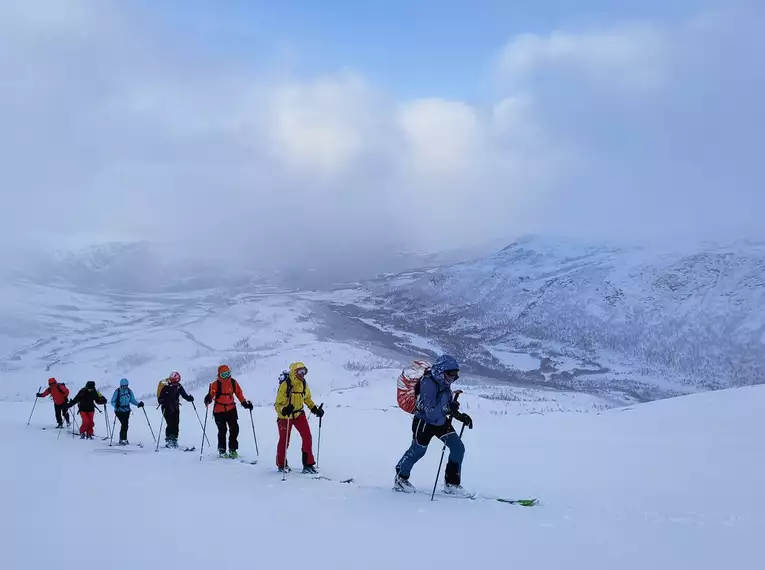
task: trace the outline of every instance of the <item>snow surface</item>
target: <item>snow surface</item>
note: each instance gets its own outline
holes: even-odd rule
[[[146,443],[145,449],[111,448],[97,436],[105,434],[104,417],[96,415],[97,439],[86,442],[51,430],[53,415],[50,402],[39,402],[28,428],[29,403],[0,403],[0,441],[6,461],[0,472],[1,505],[0,542],[4,569],[82,568],[84,564],[113,569],[154,568],[274,568],[299,564],[318,568],[367,569],[465,567],[627,569],[761,569],[759,540],[765,527],[765,496],[760,488],[765,477],[764,415],[765,387],[741,388],[665,400],[596,414],[507,415],[474,412],[475,429],[464,434],[467,451],[463,474],[465,487],[484,494],[511,497],[540,497],[542,505],[527,508],[492,502],[401,495],[390,490],[394,464],[410,441],[410,420],[401,410],[387,409],[372,384],[351,390],[365,406],[346,406],[332,400],[323,419],[320,467],[326,476],[355,478],[355,484],[311,480],[292,472],[284,483],[274,469],[276,434],[273,410],[259,407],[254,414],[260,449],[259,464],[252,466],[199,454],[201,431],[190,406],[183,406],[180,442],[198,447],[191,453],[161,449],[155,454],[144,417],[133,414],[129,439]],[[431,489],[441,450],[435,443],[413,472],[412,483],[424,490]],[[256,459],[248,416],[240,410],[242,455]],[[299,464],[299,439],[296,435],[289,455],[292,465]],[[160,416],[151,406],[147,411],[157,431]],[[316,444],[317,418],[311,419]]]

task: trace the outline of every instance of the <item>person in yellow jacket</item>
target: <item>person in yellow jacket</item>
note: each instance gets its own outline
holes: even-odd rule
[[[289,371],[283,372],[279,379],[279,383],[274,407],[278,417],[277,421],[279,436],[276,461],[279,471],[289,470],[286,460],[292,426],[296,428],[302,439],[302,460],[304,473],[317,473],[312,448],[312,437],[309,424],[304,411],[304,405],[320,418],[325,414],[323,408],[316,406],[312,399],[310,389],[306,383],[307,368],[303,362],[295,362],[290,365]]]

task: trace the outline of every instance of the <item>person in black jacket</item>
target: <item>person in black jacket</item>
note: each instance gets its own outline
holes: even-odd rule
[[[168,379],[168,383],[163,387],[158,398],[158,402],[162,408],[163,416],[167,425],[165,435],[166,442],[165,447],[172,448],[178,448],[178,443],[180,412],[180,396],[189,402],[194,402],[194,397],[188,394],[180,383],[181,377],[178,372],[173,372]]]
[[[79,414],[81,415],[82,421],[80,428],[80,439],[92,439],[94,434],[94,426],[95,428],[94,417],[96,404],[106,405],[107,400],[96,388],[95,381],[88,381],[85,386],[77,394],[67,405],[67,409],[72,407],[77,403],[79,406]]]

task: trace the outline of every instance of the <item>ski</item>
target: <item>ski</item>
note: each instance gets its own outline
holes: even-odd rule
[[[353,477],[346,479],[337,479],[333,478],[320,474],[305,474],[310,475],[309,479],[320,480],[325,480],[329,481],[342,483],[347,484],[355,482]]]
[[[457,494],[447,493],[441,490],[434,496],[439,497],[457,499],[491,501],[528,507],[535,506],[539,504],[538,498],[526,499],[512,499],[501,497],[494,497],[482,495],[471,492],[464,494]],[[393,490],[399,493],[405,494],[430,496],[432,491],[421,490],[405,491],[393,486]]]

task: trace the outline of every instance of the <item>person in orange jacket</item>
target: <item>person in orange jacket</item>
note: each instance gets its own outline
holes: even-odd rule
[[[284,372],[280,377],[274,406],[278,417],[277,423],[279,435],[276,463],[279,471],[290,470],[286,458],[292,427],[296,428],[302,439],[302,453],[303,473],[317,473],[315,466],[315,461],[312,451],[312,436],[309,423],[304,412],[305,405],[320,419],[324,414],[323,408],[315,405],[306,381],[307,368],[303,362],[295,362],[290,365],[289,373]]]
[[[238,436],[239,432],[238,415],[234,397],[238,398],[241,404],[245,409],[252,410],[253,406],[251,402],[245,399],[239,384],[231,375],[230,367],[222,365],[218,367],[218,378],[210,384],[208,393],[203,400],[207,407],[214,401],[213,415],[218,431],[218,447],[219,457],[238,458]],[[226,437],[227,429],[229,433],[228,456],[226,452]]]
[[[66,422],[68,428],[70,425],[70,419],[67,406],[68,398],[70,392],[64,383],[57,382],[56,378],[49,378],[48,383],[48,387],[44,392],[35,394],[39,398],[43,398],[50,395],[54,403],[54,410],[57,423],[57,428],[63,428],[62,414]]]

